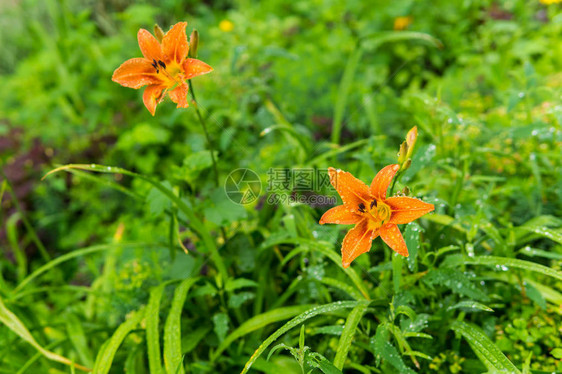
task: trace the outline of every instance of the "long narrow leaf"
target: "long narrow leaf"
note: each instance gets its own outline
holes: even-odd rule
[[[44,348],[37,342],[23,323],[17,316],[6,307],[1,297],[0,298],[0,322],[3,324],[20,337],[39,351],[44,356],[50,360],[58,362],[66,365],[73,366],[84,371],[91,371],[91,370],[83,366],[75,364],[67,358],[59,355]]]
[[[219,346],[211,357],[211,361],[215,361],[232,342],[241,337],[266,326],[293,317],[310,309],[313,305],[300,305],[278,308],[253,317],[242,324],[229,335],[225,339]]]
[[[506,268],[518,268],[531,271],[536,272],[562,280],[562,272],[553,269],[533,262],[518,259],[493,256],[478,256],[480,257],[464,258],[463,263],[467,264],[478,265],[496,266]]]
[[[333,312],[340,309],[353,308],[362,303],[368,304],[368,302],[345,301],[347,302],[336,302],[312,308],[289,321],[283,326],[267,338],[258,348],[248,361],[245,366],[241,374],[248,372],[254,362],[276,339],[286,332],[307,320],[320,314]]]
[[[334,366],[340,370],[342,370],[354,337],[358,325],[367,307],[367,303],[363,303],[358,305],[352,310],[348,316],[341,336],[338,345],[334,362]]]
[[[187,278],[179,284],[175,291],[170,310],[164,329],[164,362],[166,370],[170,374],[183,373],[184,371],[182,366],[181,331],[181,314],[187,295],[187,293],[191,287],[199,278]]]
[[[144,308],[135,312],[125,321],[119,326],[110,339],[106,341],[97,355],[93,370],[95,374],[107,374],[111,368],[115,354],[126,337],[142,320],[145,314]]]
[[[93,253],[111,249],[118,246],[122,247],[131,246],[146,246],[146,244],[136,244],[132,243],[126,244],[120,244],[115,243],[111,244],[97,245],[70,252],[55,259],[50,261],[36,270],[19,283],[17,287],[14,289],[13,293],[16,294],[28,284],[33,280],[42,274],[51,269],[64,262],[72,259],[78,257],[87,255]]]
[[[164,289],[164,285],[153,288],[150,293],[150,296],[146,311],[146,335],[148,359],[150,371],[153,374],[158,374],[162,372],[162,366],[160,346],[159,335],[159,320],[160,302]]]
[[[518,369],[501,351],[477,326],[471,325],[461,321],[455,321],[451,326],[452,330],[462,335],[467,340],[474,351],[491,373],[494,372],[519,374],[521,372]]]

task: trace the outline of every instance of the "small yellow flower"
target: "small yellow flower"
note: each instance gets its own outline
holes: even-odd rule
[[[219,24],[219,29],[224,32],[230,32],[234,29],[234,25],[231,21],[224,19]]]
[[[402,17],[399,17],[395,18],[394,23],[394,30],[403,30],[405,29],[412,23],[413,19],[411,16],[406,16]]]
[[[539,0],[540,3],[547,5],[558,3],[562,2],[562,0]]]

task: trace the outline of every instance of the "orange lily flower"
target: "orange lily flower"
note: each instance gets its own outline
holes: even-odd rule
[[[330,181],[342,199],[343,205],[337,206],[326,211],[320,220],[320,224],[330,223],[343,224],[355,224],[355,227],[348,232],[343,241],[341,250],[343,267],[347,268],[353,260],[362,254],[369,251],[371,247],[372,240],[379,236],[393,250],[403,256],[408,257],[408,250],[406,244],[397,224],[406,224],[434,210],[434,205],[427,203],[415,198],[399,196],[386,198],[387,190],[394,176],[401,167],[397,163],[386,167],[379,171],[369,187],[348,172],[329,168]]]
[[[126,61],[113,73],[112,80],[126,87],[138,89],[148,84],[143,95],[143,100],[146,107],[154,117],[156,107],[167,94],[173,102],[177,104],[177,108],[188,108],[188,87],[187,80],[200,75],[208,73],[213,70],[208,64],[196,59],[188,58],[189,46],[185,29],[188,22],[178,22],[165,34],[160,43],[148,30],[140,29],[138,33],[139,46],[144,58],[133,58]]]

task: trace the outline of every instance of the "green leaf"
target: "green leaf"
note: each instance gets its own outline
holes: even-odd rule
[[[233,291],[241,288],[250,287],[257,287],[258,285],[255,281],[243,278],[238,278],[236,279],[230,279],[226,282],[225,286],[225,290],[228,291]]]
[[[202,171],[212,166],[212,162],[211,151],[207,150],[203,150],[201,151],[195,152],[188,155],[184,160],[183,165],[177,175],[178,179],[185,179],[188,183],[192,184],[196,182],[199,175]],[[218,152],[214,152],[215,159],[218,158]]]
[[[159,374],[163,372],[161,357],[159,330],[159,320],[160,304],[165,285],[163,284],[157,287],[156,287],[151,290],[148,304],[146,310],[146,334],[147,350],[150,373]]]
[[[93,358],[84,333],[83,327],[81,322],[76,315],[72,314],[68,314],[65,318],[66,324],[67,335],[72,343],[78,354],[81,360],[85,365],[89,367],[93,366]]]
[[[496,373],[507,373],[520,374],[519,370],[483,332],[476,326],[460,321],[456,321],[451,325],[451,329],[463,336],[468,342],[476,354],[489,371]]]
[[[363,48],[356,46],[348,60],[340,83],[336,100],[333,119],[331,141],[335,144],[339,144],[343,118],[351,86],[363,52]]]
[[[1,296],[0,298],[0,322],[36,349],[44,356],[50,360],[58,362],[66,365],[73,366],[84,371],[90,371],[90,369],[84,367],[76,364],[67,358],[59,355],[44,348],[37,342],[19,318],[6,307]]]
[[[342,371],[335,366],[327,359],[321,354],[315,352],[311,352],[307,357],[308,358],[307,363],[311,366],[316,368],[320,370],[325,374],[342,374]]]
[[[427,275],[422,278],[424,282],[431,286],[437,284],[448,288],[455,293],[475,299],[480,300],[489,300],[488,296],[473,283],[468,277],[458,270],[449,268],[443,269],[435,269],[430,271]]]
[[[529,283],[525,283],[525,285],[524,285],[527,297],[537,304],[541,309],[546,310],[547,305],[545,299],[539,291],[533,285]]]
[[[308,305],[298,305],[274,309],[259,315],[252,317],[242,324],[236,329],[230,333],[220,345],[211,357],[211,361],[215,361],[231,343],[237,339],[254,331],[273,323],[285,320],[310,309],[312,305]]]
[[[312,308],[294,318],[272,334],[262,343],[251,357],[246,364],[241,374],[243,374],[247,372],[255,361],[268,347],[272,343],[280,336],[286,332],[307,320],[320,314],[332,312],[342,309],[353,308],[362,302],[348,301],[343,302],[336,302]]]
[[[420,246],[420,232],[424,231],[417,223],[413,222],[407,225],[404,231],[404,238],[409,252],[409,256],[407,258],[407,262],[409,270],[413,272],[417,272],[417,258]]]
[[[111,338],[106,341],[98,353],[94,366],[93,372],[97,374],[106,374],[110,372],[114,357],[119,347],[130,332],[141,322],[145,315],[144,309],[141,309],[132,313],[117,329],[114,333]]]
[[[187,278],[180,283],[175,290],[170,309],[164,328],[164,364],[168,374],[176,374],[178,367],[182,366],[181,331],[181,314],[189,289],[197,282],[198,278]],[[183,368],[180,368],[178,372],[183,373]]]
[[[482,311],[493,312],[493,309],[485,305],[475,301],[469,300],[464,300],[466,301],[461,301],[454,305],[447,308],[447,310],[460,309],[467,311]]]
[[[389,337],[389,331],[385,323],[378,325],[375,335],[371,340],[370,345],[376,359],[377,365],[379,364],[381,359],[383,359],[395,368],[400,373],[405,373],[412,374],[415,372],[405,364],[396,348],[388,341]]]
[[[337,369],[342,370],[354,337],[355,336],[355,332],[360,321],[367,308],[368,304],[359,304],[350,312],[348,316],[341,336],[337,347],[336,354],[334,361],[334,365]]]
[[[211,253],[211,257],[217,269],[224,279],[228,279],[228,273],[215,243],[208,230],[198,218],[188,204],[174,193],[174,191],[151,178],[144,175],[132,172],[123,168],[92,164],[69,164],[53,169],[42,178],[44,179],[50,175],[60,171],[66,171],[76,169],[102,173],[121,174],[141,179],[147,182],[164,194],[186,215],[189,220],[191,226],[201,237],[205,246]]]
[[[15,296],[19,292],[28,284],[33,280],[42,274],[51,269],[64,262],[72,259],[77,257],[84,256],[89,254],[111,249],[116,247],[139,246],[149,246],[145,244],[135,244],[131,243],[127,244],[123,244],[111,244],[97,245],[73,251],[50,261],[36,270],[28,276],[21,282],[18,285],[13,292]]]
[[[224,313],[217,313],[212,318],[214,326],[214,330],[220,342],[224,341],[225,338],[229,328],[228,327],[228,316]]]
[[[492,266],[504,269],[515,268],[541,273],[548,276],[562,280],[562,272],[553,269],[549,267],[532,262],[518,259],[492,256],[478,256],[480,257],[465,258],[461,261],[465,264],[479,265]]]
[[[562,359],[562,348],[555,348],[550,352],[552,356],[556,358],[557,359]]]

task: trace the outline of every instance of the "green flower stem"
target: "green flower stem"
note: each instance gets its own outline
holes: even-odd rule
[[[206,122],[202,115],[200,111],[191,80],[188,80],[189,91],[193,100],[195,103],[195,110],[199,120],[202,126],[206,139],[208,143],[211,154],[212,163],[215,177],[215,183],[218,188],[219,184],[219,177],[216,159],[215,160],[214,148],[209,133],[207,129]]]

